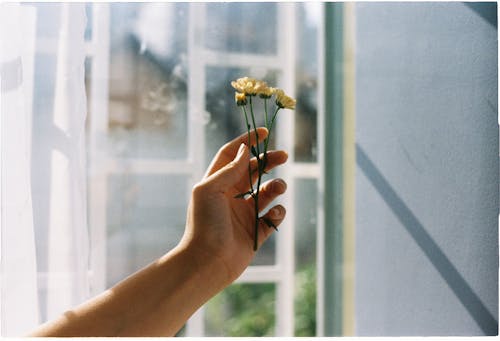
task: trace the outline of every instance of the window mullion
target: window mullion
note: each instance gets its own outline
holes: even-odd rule
[[[142,159],[144,158],[109,158],[106,163],[105,167],[108,173],[118,174],[116,173],[139,174],[166,174],[170,175],[177,174],[182,174],[192,176],[195,166],[192,162],[181,160],[180,161],[174,160]]]
[[[202,57],[206,65],[214,66],[235,67],[243,68],[254,67],[260,67],[272,69],[276,68],[276,66],[281,64],[282,61],[279,56],[275,55],[266,56],[268,55],[245,53],[237,53],[208,50],[203,50]]]
[[[193,165],[193,175],[188,190],[203,176],[205,165],[205,129],[203,116],[206,110],[205,105],[206,83],[206,65],[204,59],[199,57],[204,49],[204,40],[205,18],[206,9],[204,3],[189,3],[188,43],[188,150],[188,159]],[[204,305],[188,320],[186,327],[186,336],[193,337],[204,336],[205,329],[204,322]]]
[[[293,216],[295,200],[295,185],[292,170],[294,163],[294,139],[295,125],[294,112],[287,112],[281,114],[277,122],[277,147],[288,151],[289,160],[286,166],[279,169],[278,174],[288,183],[286,195],[281,199],[290,216],[282,224],[277,241],[277,264],[282,268],[283,274],[278,284],[277,293],[276,318],[276,336],[294,336],[294,282],[295,272],[294,265],[295,261],[294,242],[294,236],[295,220]],[[278,47],[278,56],[281,62],[279,85],[295,98],[296,37],[295,4],[291,3],[280,3],[278,10]]]
[[[272,282],[275,283],[281,280],[283,273],[282,269],[277,265],[264,265],[262,266],[256,265],[248,267],[242,275],[237,279],[235,283],[268,283]]]
[[[323,259],[322,280],[324,300],[323,331],[326,336],[352,335],[354,331],[354,243],[354,182],[355,158],[354,93],[354,49],[349,43],[353,38],[354,31],[353,18],[354,13],[350,4],[325,4],[324,77],[324,111],[330,114],[324,116],[323,149],[324,156],[323,171],[323,182],[324,187],[323,196],[324,203],[323,220],[326,224],[323,232]]]
[[[318,204],[316,212],[317,216],[316,259],[316,337],[324,337],[325,308],[324,291],[324,254],[324,250],[325,244],[324,240],[325,220],[324,211],[325,211],[323,194],[325,186],[325,172],[323,167],[325,160],[325,131],[324,127],[325,117],[325,81],[324,72],[326,59],[324,54],[325,48],[325,25],[324,4],[321,4],[321,10],[322,15],[319,15],[317,45],[318,43],[318,54],[317,61],[318,69],[317,108],[317,127],[318,162],[321,167],[317,184],[317,202]]]
[[[92,5],[93,24],[92,31],[92,40],[87,51],[91,58],[90,112],[92,116],[89,122],[89,143],[90,147],[89,156],[89,208],[90,249],[91,289],[91,295],[95,295],[105,290],[106,286],[106,211],[107,189],[107,169],[104,161],[107,157],[104,146],[108,127],[108,101],[109,87],[108,83],[109,73],[109,38],[110,30],[109,23],[110,19],[109,4],[100,3]]]

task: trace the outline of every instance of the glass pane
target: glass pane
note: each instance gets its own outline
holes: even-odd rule
[[[87,22],[87,23],[84,35],[86,41],[91,41],[92,37],[93,16],[92,8],[93,4],[91,3],[86,3],[85,6],[85,11]]]
[[[92,78],[91,80],[92,68],[92,62],[91,58],[87,57],[85,59],[85,86],[87,105],[87,111],[89,112],[91,107],[92,99],[91,90],[91,86]],[[90,122],[89,118],[85,122],[87,132],[89,130]],[[88,113],[88,117],[90,116]]]
[[[167,3],[115,3],[111,5],[110,60],[109,93],[109,153],[114,156],[127,157],[160,158],[182,158],[186,156],[187,116],[187,104],[185,60],[186,58],[187,22],[181,19],[185,16],[187,4]]]
[[[295,336],[315,336],[316,332],[316,253],[317,221],[317,180],[313,179],[299,179],[295,181],[295,187],[296,193],[300,193],[295,199],[295,205],[296,209],[295,216],[296,221],[295,234],[295,257],[296,261],[295,290]]]
[[[271,265],[275,264],[276,260],[276,237],[274,232],[264,243],[259,249],[251,264],[252,265]]]
[[[298,35],[297,46],[297,71],[296,75],[297,79],[296,92],[297,104],[295,112],[295,160],[299,162],[317,162],[317,107],[318,55],[317,37],[320,8],[321,4],[309,2],[307,3],[298,3],[297,18],[297,29]]]
[[[36,20],[37,28],[36,28],[38,36],[46,38],[57,38],[60,32],[61,18],[61,8],[60,3],[40,3],[34,2],[32,3],[25,3],[25,5],[32,6],[36,8],[38,20]],[[43,18],[51,18],[51,20],[43,20]]]
[[[271,283],[263,284],[236,284],[230,286],[213,298],[206,304],[205,317],[205,336],[242,337],[269,336],[274,336],[275,314],[275,301],[276,291],[275,284]]]
[[[271,55],[276,54],[277,38],[277,27],[276,23],[277,7],[277,3],[211,3],[206,6],[207,25],[205,34],[206,48],[221,51]]]
[[[188,199],[187,189],[189,180],[187,176],[161,175],[141,175],[128,174],[124,175],[112,175],[108,177],[107,224],[107,286],[109,287],[162,255],[175,246],[181,238],[184,231]]]

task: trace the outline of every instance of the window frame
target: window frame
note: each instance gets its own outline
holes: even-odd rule
[[[320,228],[321,240],[319,244],[321,249],[318,256],[322,264],[319,265],[320,277],[318,281],[318,300],[322,301],[322,310],[318,319],[320,336],[355,336],[354,290],[355,286],[355,171],[356,167],[355,138],[355,56],[354,52],[355,32],[355,3],[324,3],[322,40],[324,56],[320,63],[323,69],[320,74],[323,81],[319,90],[324,96],[320,103],[324,126],[319,128],[321,144],[324,149],[320,152],[322,169],[320,188],[324,188],[321,204],[325,208],[318,214],[322,221]]]

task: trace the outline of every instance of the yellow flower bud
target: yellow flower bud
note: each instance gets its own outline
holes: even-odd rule
[[[275,88],[267,86],[268,85],[264,82],[261,82],[264,84],[257,88],[257,94],[262,98],[269,98],[274,94],[275,90]]]
[[[236,92],[235,93],[235,101],[238,106],[243,106],[247,104],[246,95],[244,93]]]

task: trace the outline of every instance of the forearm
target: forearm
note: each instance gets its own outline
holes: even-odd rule
[[[134,274],[97,297],[66,313],[60,319],[40,327],[32,336],[173,336],[199,307],[226,285],[226,279],[220,277],[221,270],[217,268],[216,263],[207,258],[202,262],[199,257],[195,257],[185,248],[177,247],[166,255],[142,270]]]

